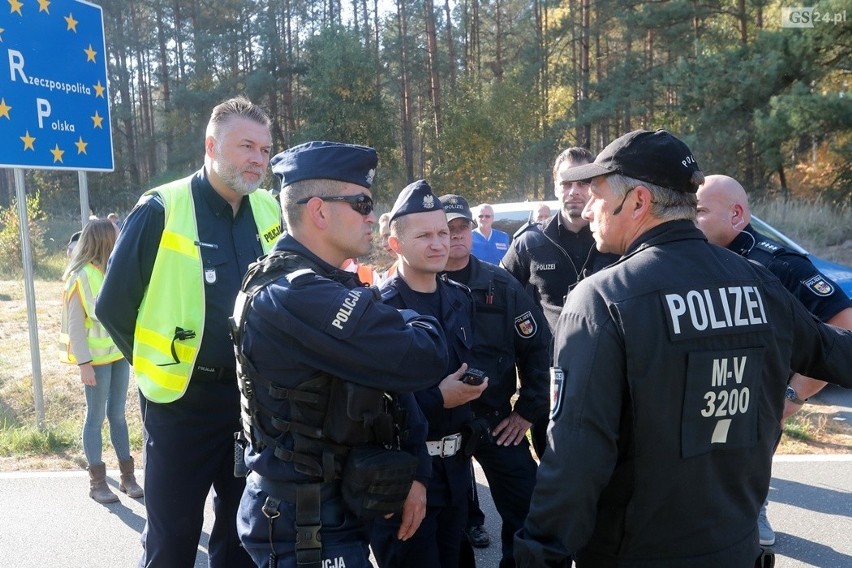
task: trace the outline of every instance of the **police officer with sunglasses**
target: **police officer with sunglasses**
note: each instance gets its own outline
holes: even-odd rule
[[[410,539],[423,519],[423,511],[404,506],[413,482],[418,461],[407,441],[425,439],[426,424],[410,393],[427,388],[447,366],[446,340],[435,319],[383,304],[377,290],[363,286],[356,274],[339,269],[345,259],[366,255],[372,246],[372,230],[376,220],[370,191],[378,158],[373,148],[330,142],[309,142],[282,152],[271,160],[273,172],[282,180],[281,200],[288,231],[276,243],[271,254],[250,267],[235,307],[231,330],[236,345],[243,414],[246,466],[249,472],[237,520],[241,542],[259,567],[370,567],[366,528],[371,519],[393,515],[400,519],[402,536]]]

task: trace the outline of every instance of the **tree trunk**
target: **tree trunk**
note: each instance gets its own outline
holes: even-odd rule
[[[171,84],[165,33],[165,25],[163,16],[162,5],[158,2],[154,2],[155,10],[155,19],[157,27],[158,57],[159,55],[159,81],[163,99],[162,103],[163,105],[164,125],[168,125],[172,109],[171,100]],[[164,126],[163,147],[164,152],[163,159],[167,169],[170,163],[172,143],[172,134],[169,126]]]
[[[407,18],[405,6],[406,0],[396,0],[397,8],[398,31],[400,43],[401,93],[401,106],[402,140],[403,146],[402,150],[404,167],[406,176],[406,183],[414,182],[413,151],[413,132],[412,128],[410,83],[408,66],[407,29]]]
[[[453,31],[451,10],[449,0],[445,0],[444,9],[446,21],[446,37],[449,66],[449,72],[450,90],[455,87],[457,78],[456,75],[456,57],[453,39]]]
[[[580,91],[578,99],[578,121],[579,125],[577,135],[577,142],[579,146],[588,147],[590,143],[591,133],[591,124],[583,115],[589,95],[590,71],[590,22],[591,0],[581,0],[581,22],[580,45]]]
[[[433,0],[424,0],[426,34],[427,38],[428,62],[430,77],[430,97],[433,109],[434,131],[437,143],[440,138],[441,130],[441,104],[440,81],[440,72],[438,59],[437,38],[435,26],[435,17]]]

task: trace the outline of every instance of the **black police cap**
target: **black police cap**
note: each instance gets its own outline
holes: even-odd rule
[[[618,138],[609,144],[597,157],[593,163],[570,168],[566,172],[563,181],[586,181],[599,176],[618,174],[644,181],[676,191],[687,193],[695,193],[703,180],[703,175],[691,151],[687,145],[665,130],[650,131],[636,130]]]
[[[450,221],[457,218],[462,218],[475,223],[467,200],[462,196],[453,194],[441,195],[440,200],[447,215],[447,220]]]

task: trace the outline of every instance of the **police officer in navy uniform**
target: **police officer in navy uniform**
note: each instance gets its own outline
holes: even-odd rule
[[[384,302],[401,309],[411,309],[437,318],[447,338],[450,362],[442,372],[431,374],[432,381],[429,388],[416,392],[414,396],[428,422],[426,444],[431,460],[421,464],[416,484],[423,482],[426,499],[426,516],[414,537],[404,542],[398,538],[398,522],[393,519],[377,519],[372,527],[371,544],[380,568],[453,568],[457,566],[466,518],[467,496],[471,484],[470,457],[463,452],[462,431],[474,420],[469,402],[480,396],[489,384],[487,378],[476,387],[461,381],[468,366],[474,341],[472,325],[473,305],[468,288],[437,275],[445,268],[449,250],[449,232],[446,215],[439,200],[425,180],[419,180],[404,188],[392,208],[390,246],[398,256],[398,269],[395,276],[381,286]],[[427,369],[421,369],[422,376],[428,376]]]
[[[259,567],[319,568],[327,566],[370,567],[366,525],[372,517],[392,513],[401,523],[399,538],[410,538],[422,520],[423,508],[402,505],[411,491],[417,460],[400,449],[409,435],[414,439],[424,439],[426,424],[413,401],[407,407],[396,394],[428,388],[447,367],[446,341],[435,319],[382,304],[377,289],[364,287],[353,273],[338,269],[345,259],[369,253],[375,217],[370,189],[378,159],[373,148],[324,141],[298,145],[274,157],[272,170],[282,181],[281,201],[288,229],[275,245],[273,252],[250,268],[234,310],[233,331],[240,369],[244,425],[249,439],[244,461],[250,472],[239,511],[238,525],[241,541]]]
[[[786,378],[789,368],[852,386],[852,334],[817,322],[768,270],[708,242],[694,224],[697,188],[704,179],[688,146],[666,131],[635,131],[616,139],[589,165],[577,167],[566,179],[590,180],[591,197],[584,210],[599,250],[624,255],[617,263],[581,281],[569,296],[556,327],[549,447],[542,458],[529,515],[516,540],[515,555],[520,567],[567,566],[573,558],[578,567],[665,566],[669,568],[751,568],[760,558],[756,517],[767,492],[774,443],[780,431]]]
[[[565,176],[569,168],[593,162],[594,157],[586,148],[573,147],[565,150],[556,158],[553,170],[554,192],[563,205],[556,214],[542,226],[532,223],[519,230],[501,263],[533,296],[544,313],[552,333],[569,290],[584,276],[598,271],[617,260],[618,256],[597,251],[588,221],[582,218],[582,210],[588,200],[588,185],[585,181],[567,180]],[[538,456],[542,455],[547,445],[547,420],[535,421],[532,428],[532,442]]]
[[[838,285],[819,271],[805,255],[786,249],[784,245],[769,238],[755,230],[750,223],[751,213],[747,195],[743,187],[733,178],[723,175],[710,175],[699,189],[696,222],[710,242],[727,248],[766,267],[781,280],[782,284],[807,307],[809,311],[822,321],[846,329],[852,329],[852,302]],[[825,386],[826,382],[794,373],[787,386],[784,419],[798,411],[810,396],[814,396]],[[764,503],[759,516],[760,545],[771,546],[775,543],[775,534],[769,521]]]
[[[144,468],[146,523],[142,536],[143,554],[139,566],[168,568],[192,566],[197,555],[207,497],[213,487],[215,520],[208,544],[209,566],[222,568],[247,567],[254,565],[241,546],[236,531],[236,513],[245,483],[233,475],[234,431],[239,428],[239,403],[234,356],[228,332],[228,318],[248,265],[270,249],[281,231],[279,203],[265,190],[257,188],[266,175],[271,146],[268,115],[246,98],[237,96],[214,107],[206,129],[204,167],[193,175],[147,191],[125,221],[109,264],[96,306],[96,315],[135,370],[145,437]]]
[[[474,222],[467,202],[463,197],[451,194],[439,197],[447,214],[451,238],[450,251],[446,271],[448,277],[469,287],[475,303],[474,330],[474,344],[470,365],[482,371],[490,378],[489,387],[482,396],[471,403],[475,415],[491,433],[477,445],[473,454],[487,477],[496,508],[502,519],[501,541],[502,549],[501,568],[514,567],[513,546],[514,533],[521,528],[527,513],[535,481],[537,465],[532,456],[526,435],[532,423],[548,418],[549,354],[551,334],[541,312],[519,283],[505,269],[479,260],[471,254],[471,229]],[[475,501],[467,521],[481,526],[484,521],[483,514]]]

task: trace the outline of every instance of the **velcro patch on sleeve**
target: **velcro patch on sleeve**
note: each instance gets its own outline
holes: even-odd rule
[[[325,331],[334,337],[343,338],[349,337],[355,332],[359,320],[373,299],[372,294],[368,288],[353,288],[355,289],[344,290],[332,301],[326,318]]]

